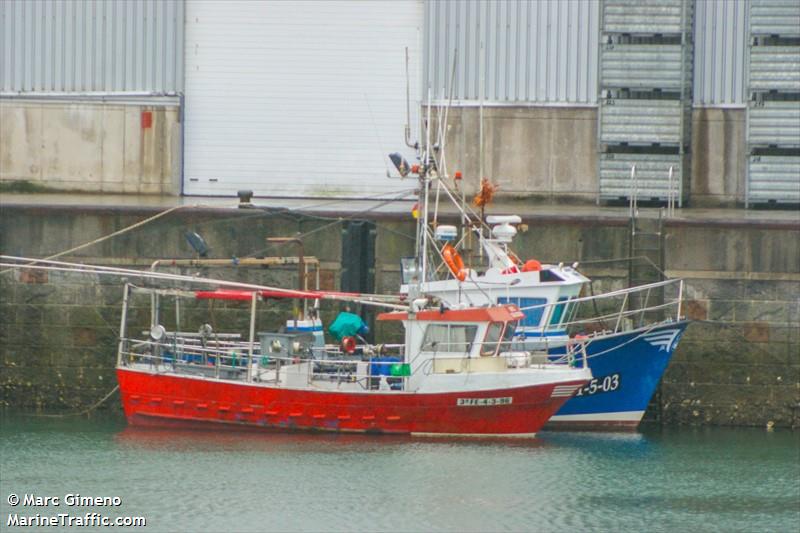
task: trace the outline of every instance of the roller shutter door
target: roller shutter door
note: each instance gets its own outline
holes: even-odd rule
[[[253,189],[257,195],[296,197],[344,197],[391,196],[414,185],[409,181],[387,180],[387,153],[405,148],[402,131],[405,121],[405,47],[409,47],[413,112],[418,103],[418,62],[424,10],[421,1],[395,2],[264,2],[242,1],[211,2],[188,0],[186,6],[184,193],[188,195],[234,195],[238,189]]]

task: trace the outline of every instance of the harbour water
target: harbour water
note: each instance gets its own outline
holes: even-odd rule
[[[636,434],[564,433],[543,432],[533,441],[479,441],[315,434],[191,432],[134,429],[119,419],[42,419],[7,417],[0,419],[0,530],[39,530],[39,528],[7,526],[11,516],[87,515],[145,517],[147,526],[122,529],[146,531],[780,531],[800,531],[800,432],[753,429],[646,429]],[[119,506],[74,505],[74,495],[119,498]],[[59,497],[59,505],[35,506],[24,501],[24,495]],[[13,494],[23,499],[15,506],[8,504]]]

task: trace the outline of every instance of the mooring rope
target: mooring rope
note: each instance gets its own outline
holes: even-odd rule
[[[117,385],[101,399],[87,408],[77,412],[71,413],[54,414],[34,413],[26,413],[23,415],[31,417],[54,418],[63,418],[75,416],[81,416],[89,413],[96,409],[112,396],[119,388],[119,385]]]
[[[181,205],[175,206],[143,220],[112,233],[83,244],[77,246],[42,259],[49,260],[57,258],[102,242],[109,239],[123,234],[153,221],[179,209],[190,207],[199,207],[196,205]],[[0,272],[0,275],[12,272],[18,268],[23,268],[38,263],[38,260],[15,268],[9,268]]]

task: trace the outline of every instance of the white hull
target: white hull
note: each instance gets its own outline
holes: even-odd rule
[[[547,428],[551,429],[560,428],[585,428],[613,426],[617,426],[627,428],[633,428],[637,427],[644,415],[644,410],[636,411],[612,412],[568,415],[556,415],[552,417],[547,424]]]

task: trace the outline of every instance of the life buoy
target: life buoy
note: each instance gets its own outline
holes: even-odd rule
[[[441,252],[443,259],[452,273],[458,280],[463,282],[466,278],[467,273],[464,267],[464,263],[461,257],[453,246],[449,244],[445,244]]]
[[[353,336],[348,336],[341,339],[341,347],[342,351],[348,354],[354,353],[356,348],[356,340]]]
[[[541,271],[541,264],[538,260],[532,259],[528,259],[530,260],[526,261],[521,270],[524,272]]]

